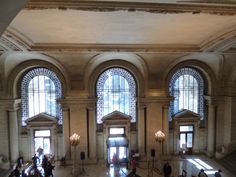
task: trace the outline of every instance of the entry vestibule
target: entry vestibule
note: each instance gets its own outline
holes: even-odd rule
[[[198,153],[199,151],[198,143],[199,139],[199,132],[200,116],[197,114],[193,112],[187,110],[183,110],[183,111],[175,115],[174,119],[173,117],[174,131],[174,150],[175,154],[184,153],[190,154],[194,153]]]
[[[38,154],[37,149],[38,151],[39,147],[43,149],[43,154],[50,154],[57,155],[57,148],[55,148],[55,146],[57,143],[57,138],[54,136],[57,128],[57,119],[54,118],[46,114],[40,114],[38,115],[33,117],[26,120],[26,123],[29,134],[28,133],[29,142],[33,142],[29,148],[30,152],[29,154],[32,156],[35,154],[39,155]]]
[[[102,118],[103,124],[104,140],[104,144],[107,144],[104,148],[105,160],[106,158],[108,163],[112,163],[112,159],[115,154],[119,159],[122,163],[122,161],[126,161],[129,155],[130,139],[130,126],[131,116],[129,116],[125,114],[118,111],[115,111],[107,115]]]

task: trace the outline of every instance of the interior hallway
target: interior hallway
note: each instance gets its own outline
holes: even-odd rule
[[[182,173],[182,169],[186,170],[187,172],[187,177],[192,177],[192,175],[197,176],[198,172],[202,167],[208,175],[208,177],[214,177],[214,173],[220,168],[223,172],[222,173],[222,177],[236,177],[224,168],[211,159],[208,158],[204,156],[185,156],[184,160],[178,157],[174,157],[168,162],[171,164],[172,168],[172,175],[170,176],[176,177]],[[84,173],[77,175],[80,176],[101,177],[124,177],[130,172],[125,169],[127,168],[122,168],[119,170],[114,170],[114,168],[113,167],[107,168],[105,162],[100,162],[96,165],[88,165],[84,166]],[[148,175],[147,163],[141,162],[138,167],[137,170],[137,174],[142,177],[159,177],[164,176],[153,171],[153,175],[150,171]],[[72,173],[72,166],[70,166],[62,167],[57,165],[54,172],[54,176],[57,177],[69,177],[73,176]]]

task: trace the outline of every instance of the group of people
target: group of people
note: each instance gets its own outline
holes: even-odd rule
[[[163,169],[164,177],[170,177],[172,172],[172,169],[169,163],[167,161],[164,165]],[[207,177],[209,176],[205,173],[204,169],[201,169],[199,173],[198,172],[198,177]],[[222,177],[221,174],[221,173],[222,172],[220,168],[216,173],[215,171],[215,177]],[[184,177],[188,176],[187,175],[187,172],[184,170],[183,169],[184,173],[181,175],[179,176]]]
[[[127,176],[127,177],[140,176],[136,174],[136,170],[137,162],[134,157],[131,157],[130,163],[131,171]],[[163,167],[163,169],[164,177],[171,177],[172,169],[171,164],[170,166],[169,162],[166,162]],[[112,163],[113,163],[115,168],[117,168],[119,164],[119,160],[116,154],[114,154],[112,159]],[[198,172],[198,177],[208,177],[204,170],[205,169],[201,169],[199,173]],[[221,177],[221,172],[223,172],[219,169],[215,174],[215,177]],[[186,177],[187,175],[187,173],[184,169],[182,175],[179,175],[182,177]]]
[[[207,177],[209,176],[205,173],[204,169],[201,169],[199,173],[198,172],[198,177]],[[221,172],[222,172],[220,168],[216,173],[215,171],[215,177],[221,177]]]
[[[11,172],[9,176],[10,177],[21,177],[19,176],[23,177],[27,177],[27,174],[25,173],[25,169],[22,170],[24,162],[24,161],[23,157],[19,157],[17,160],[17,163],[15,169],[12,171]]]
[[[137,162],[135,158],[136,157],[131,156],[130,164],[131,170],[129,174],[128,173],[127,177],[140,177],[137,173],[136,175],[136,170]],[[113,154],[112,162],[114,166],[114,167],[116,170],[119,169],[120,165],[119,163],[119,159],[116,153]],[[128,169],[128,166],[127,167]]]
[[[21,172],[21,167],[17,165],[14,170],[10,173],[9,177],[27,177],[27,173],[26,175],[25,170],[24,168]]]
[[[34,156],[32,158],[32,165],[28,171],[29,175],[26,174],[25,169],[23,169],[23,164],[24,162],[22,157],[19,157],[17,161],[17,164],[13,171],[10,173],[9,177],[28,177],[33,175],[34,176],[42,177],[43,175],[42,173],[44,173],[44,176],[45,177],[53,177],[53,171],[55,166],[52,165],[50,161],[46,155],[43,155],[43,150],[40,146],[37,150],[38,156],[35,153]],[[39,171],[38,166],[41,162],[42,167],[44,172],[41,171]]]

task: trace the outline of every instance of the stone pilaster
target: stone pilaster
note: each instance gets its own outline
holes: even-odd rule
[[[214,157],[215,151],[215,128],[216,130],[215,123],[215,119],[216,105],[215,105],[212,97],[208,96],[209,97],[205,97],[207,101],[208,105],[208,122],[207,126],[208,124],[207,130],[208,128],[207,150],[208,156],[212,157],[213,155]]]
[[[141,156],[144,156],[145,154],[145,105],[141,104],[138,103],[138,126],[137,124],[138,129],[136,130],[138,130],[137,135],[138,133],[138,149]]]
[[[169,153],[169,141],[168,137],[169,133],[168,118],[168,106],[165,105],[169,105],[170,98],[165,96],[152,96],[144,98],[139,98],[138,100],[141,105],[141,103],[146,106],[146,127],[148,127],[143,135],[145,140],[146,137],[147,154],[148,156],[152,155],[150,153],[151,149],[155,149],[156,151],[157,156],[165,153],[165,154]],[[164,133],[166,134],[166,138],[163,144],[155,141],[155,133],[160,130],[165,132]],[[137,128],[141,129],[143,128],[141,124],[143,124],[144,121],[139,123],[139,127]],[[138,118],[142,121],[142,116]],[[142,112],[141,112],[139,116],[143,114]],[[142,144],[138,145],[141,146]]]
[[[165,134],[165,141],[162,143],[164,143],[163,146],[163,153],[166,155],[170,154],[169,153],[169,142],[170,144],[169,139],[169,126],[168,113],[169,107],[170,106],[166,105],[162,107],[163,111],[162,115],[163,119],[163,131]]]
[[[89,158],[95,159],[97,157],[96,153],[97,149],[96,142],[96,120],[95,113],[96,109],[95,108],[95,103],[94,106],[90,105],[88,109],[89,113]]]
[[[10,161],[11,163],[15,163],[17,160],[19,156],[19,135],[18,126],[19,128],[18,121],[19,123],[17,114],[18,116],[19,103],[22,101],[19,99],[8,99],[4,100],[1,100],[1,106],[5,108],[8,114],[9,128],[9,149],[10,155],[9,153]]]
[[[70,138],[70,130],[69,123],[70,125],[69,118],[69,108],[65,107],[62,108],[63,118],[63,156],[67,157],[66,158],[66,159],[70,159],[71,158],[70,145],[69,136]]]
[[[19,146],[18,129],[18,125],[17,114],[17,110],[13,109],[9,110],[8,109],[9,117],[9,126],[10,142],[10,159],[12,163],[16,162],[19,156]]]

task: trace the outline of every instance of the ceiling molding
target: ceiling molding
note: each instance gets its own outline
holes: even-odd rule
[[[18,46],[17,43],[14,42],[10,40],[5,36],[4,35],[0,37],[0,43],[1,47],[5,50],[3,51],[10,51],[8,50],[15,51],[24,51],[21,49],[22,48]]]
[[[60,51],[67,52],[65,51],[82,52],[108,52],[106,51],[113,52],[164,52],[199,52],[200,48],[196,45],[175,44],[171,45],[167,44],[119,44],[57,44],[59,43],[55,44],[54,43],[50,44],[49,43],[45,44],[37,44],[37,43],[33,46],[32,46],[31,50],[36,51]]]
[[[16,29],[10,26],[7,29],[0,39],[1,46],[7,50],[20,51],[38,51],[47,52],[52,51],[69,52],[73,51],[74,52],[120,52],[118,51],[127,52],[137,52],[135,53],[142,52],[140,53],[147,52],[171,53],[190,52],[202,52],[200,51],[209,52],[224,52],[227,50],[231,53],[235,53],[235,47],[229,48],[235,43],[236,37],[236,27],[235,25],[230,28],[217,34],[215,34],[201,43],[202,44],[110,44],[88,43],[89,44],[83,43],[34,43],[33,41]]]
[[[227,31],[224,31],[219,33],[204,41],[200,46],[200,47],[202,51],[211,52],[222,52],[228,50],[233,43],[235,43],[236,37],[236,26],[232,26],[231,28],[227,29]]]
[[[236,15],[236,4],[232,3],[223,4],[205,3],[195,3],[187,2],[164,3],[139,2],[134,2],[102,1],[79,1],[71,0],[63,1],[43,0],[45,1],[39,0],[30,0],[25,8],[30,9],[43,9],[56,8],[64,10],[68,9],[72,9],[92,11],[116,11],[120,10],[135,11],[142,11],[154,13],[184,13],[188,12],[195,13],[205,13],[225,15]]]

